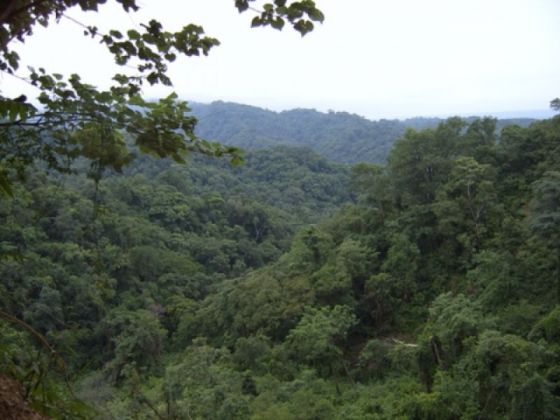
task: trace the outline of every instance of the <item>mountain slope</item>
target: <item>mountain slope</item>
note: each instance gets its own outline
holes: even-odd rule
[[[344,112],[336,112],[323,113],[308,109],[297,109],[280,112],[275,112],[251,106],[219,101],[209,104],[191,103],[191,109],[199,121],[196,131],[200,137],[251,150],[264,148],[277,145],[306,146],[335,162],[352,164],[357,162],[384,163],[394,142],[410,128],[417,129],[434,128],[444,120],[437,118],[413,118],[405,120],[387,120],[371,121],[357,115]],[[526,127],[532,120],[527,119],[499,120],[497,127],[499,131],[504,125],[518,124]],[[474,117],[466,120],[471,122]]]

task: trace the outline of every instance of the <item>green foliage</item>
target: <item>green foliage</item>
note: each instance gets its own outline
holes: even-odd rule
[[[170,157],[178,162],[183,162],[187,153],[194,152],[214,156],[229,155],[233,163],[240,162],[240,153],[237,149],[207,142],[194,136],[193,130],[197,120],[185,114],[189,109],[184,101],[178,101],[175,93],[154,103],[145,101],[137,95],[124,94],[118,90],[99,91],[81,81],[79,75],[72,75],[67,82],[58,79],[46,74],[42,68],[38,72],[32,71],[31,80],[43,90],[39,98],[41,110],[34,108],[23,118],[18,118],[1,123],[4,129],[0,135],[0,146],[4,154],[0,161],[2,170],[0,179],[4,191],[9,193],[9,169],[16,170],[22,179],[26,167],[38,158],[45,161],[48,168],[63,172],[71,172],[71,162],[80,156],[90,162],[89,175],[98,182],[106,169],[112,169],[118,172],[133,160],[134,155],[123,138],[123,132],[135,139],[135,144],[140,151],[160,157]],[[7,116],[0,114],[0,120]],[[0,96],[0,101],[8,101]]]
[[[297,1],[289,3],[285,0],[276,0],[272,3],[267,3],[262,6],[263,10],[259,15],[254,17],[251,23],[252,27],[265,26],[270,26],[276,29],[281,30],[284,26],[286,20],[303,36],[314,29],[313,21],[322,23],[324,20],[324,15],[320,10],[316,8],[314,1],[309,0]],[[249,4],[255,0],[236,0],[235,4],[238,10],[242,12],[250,8]]]
[[[156,367],[163,354],[163,343],[167,332],[161,325],[156,314],[144,309],[133,311],[120,310],[116,308],[101,327],[105,336],[111,340],[114,350],[111,362],[105,368],[118,380],[130,364],[144,370]]]
[[[77,399],[66,380],[67,368],[61,356],[57,354],[44,337],[27,324],[2,311],[0,323],[0,373],[2,371],[3,387],[6,387],[6,378],[10,378],[16,381],[11,387],[21,386],[23,398],[33,409],[46,416],[64,419],[74,418],[79,419],[91,418],[94,413],[93,409]],[[18,390],[4,388],[3,393],[12,391],[15,395]]]
[[[538,378],[538,369],[546,356],[542,348],[519,337],[511,335],[502,335],[494,331],[487,331],[481,335],[479,342],[471,354],[464,360],[467,375],[472,375],[477,378],[480,395],[479,406],[482,412],[487,415],[500,416],[513,414],[522,418],[552,418],[558,407],[557,397],[551,396],[549,387],[536,385],[544,381]],[[551,403],[542,406],[538,405],[539,400]],[[532,390],[525,394],[518,392],[522,389]],[[526,410],[517,411],[522,406],[526,406]],[[491,396],[492,402],[488,403]]]
[[[235,344],[235,351],[233,355],[233,360],[240,369],[245,370],[250,370],[258,372],[262,372],[264,368],[264,363],[270,355],[271,349],[271,344],[269,339],[264,336],[252,336],[248,337],[240,337]]]
[[[425,328],[424,335],[428,337],[434,354],[435,362],[444,366],[448,366],[456,361],[461,357],[465,350],[465,346],[468,346],[471,338],[477,337],[480,331],[487,327],[488,320],[484,319],[482,313],[475,303],[471,301],[463,295],[453,296],[449,293],[440,296],[434,300],[430,308],[430,318]]]
[[[357,115],[341,112],[322,113],[312,109],[297,109],[280,112],[275,112],[247,105],[217,101],[210,104],[190,103],[194,116],[199,120],[196,129],[196,134],[203,138],[213,139],[221,143],[249,150],[268,148],[276,146],[307,147],[335,162],[355,164],[362,162],[384,164],[396,140],[402,137],[408,128],[416,129],[435,128],[445,120],[434,118],[415,118],[403,120],[387,120],[371,121]],[[527,126],[532,120],[498,120],[497,129],[516,124]],[[474,143],[477,130],[469,135]],[[475,122],[476,118],[469,118],[468,122]],[[492,135],[484,137],[492,140]],[[491,124],[480,124],[486,127]]]
[[[21,0],[7,0],[0,7],[0,70],[26,81],[38,90],[39,109],[24,94],[12,99],[0,95],[0,152],[0,194],[12,196],[13,171],[22,180],[26,169],[35,161],[44,161],[50,169],[69,173],[73,161],[80,156],[90,162],[90,176],[98,183],[107,167],[119,171],[135,158],[123,139],[123,132],[132,136],[139,151],[185,163],[185,154],[192,152],[210,156],[229,156],[234,164],[242,162],[241,152],[236,147],[227,147],[200,139],[194,133],[196,119],[186,115],[189,110],[185,101],[179,101],[174,93],[156,102],[147,101],[140,96],[143,83],[171,86],[172,82],[167,74],[168,66],[180,56],[189,57],[208,54],[211,49],[220,44],[217,39],[205,35],[203,27],[190,23],[177,32],[166,31],[161,23],[153,19],[138,30],[131,29],[124,32],[114,29],[104,34],[94,26],[87,26],[68,18],[83,27],[85,36],[98,39],[115,59],[116,65],[136,68],[136,74],[116,73],[112,79],[114,83],[108,90],[102,91],[82,81],[79,75],[73,74],[66,81],[62,74],[50,74],[42,67],[37,70],[30,68],[30,73],[25,76],[18,73],[20,57],[12,48],[14,39],[23,43],[37,24],[47,27],[50,18],[60,19],[68,8],[79,7],[84,11],[97,11],[105,0],[63,0],[27,3]],[[286,21],[303,36],[314,29],[312,21],[323,22],[324,16],[311,0],[267,3],[253,20],[252,26],[271,26],[280,30]],[[130,13],[139,9],[136,0],[119,0],[125,11]],[[235,7],[241,12],[248,10],[250,1],[235,1]]]
[[[14,184],[14,197],[0,202],[0,305],[40,331],[68,361],[70,378],[83,371],[78,394],[105,415],[120,418],[327,418],[356,419],[557,418],[559,414],[559,312],[555,293],[558,265],[554,213],[557,206],[555,170],[560,124],[554,119],[496,133],[493,119],[472,122],[452,119],[437,128],[408,132],[397,144],[386,167],[362,164],[351,170],[330,163],[307,150],[283,147],[248,153],[245,167],[231,168],[225,163],[196,158],[186,166],[142,156],[123,168],[123,175],[110,174],[98,185],[82,176],[50,178],[34,173],[23,186]],[[37,352],[29,351],[29,360],[17,353],[18,346],[33,348],[24,334],[4,329],[2,369],[29,378]],[[52,390],[61,379],[54,375]]]
[[[390,345],[388,343],[378,339],[371,339],[366,344],[360,353],[359,358],[359,369],[358,374],[361,379],[372,378],[383,378],[388,373],[391,368],[391,359],[389,355]]]
[[[545,316],[536,323],[533,328],[529,335],[530,339],[534,340],[543,338],[548,342],[556,345],[560,344],[560,307],[557,306],[553,309]]]
[[[334,401],[334,393],[335,389],[331,383],[317,377],[314,371],[307,369],[302,369],[292,381],[281,383],[271,377],[264,377],[258,383],[259,394],[251,404],[252,414],[251,418],[258,419],[263,419],[269,416],[288,419],[293,418],[301,419],[332,418],[335,412]]]
[[[547,171],[542,178],[535,182],[533,186],[533,192],[532,211],[530,225],[532,230],[541,238],[542,238],[556,256],[556,283],[557,302],[560,302],[560,245],[560,210],[560,172],[554,171]]]
[[[350,308],[342,306],[336,306],[331,309],[327,308],[316,309],[314,308],[308,308],[304,313],[302,318],[295,328],[291,330],[286,339],[287,350],[291,353],[293,357],[315,367],[321,366],[325,365],[330,368],[341,362],[342,352],[341,346],[345,340],[350,328],[355,325],[356,320]]]
[[[85,26],[84,36],[99,37],[101,41],[115,57],[116,65],[126,65],[132,57],[141,61],[137,68],[140,74],[147,73],[146,79],[152,84],[159,82],[169,84],[169,79],[165,74],[167,69],[166,63],[173,62],[178,54],[189,56],[202,54],[206,55],[211,48],[220,44],[215,38],[201,36],[205,33],[199,25],[188,24],[179,32],[171,33],[164,30],[160,22],[152,20],[147,24],[142,25],[142,32],[132,29],[123,33],[118,30],[111,30],[106,34],[101,34],[95,26]],[[104,0],[58,0],[44,4],[26,4],[20,0],[9,0],[0,7],[0,49],[2,56],[0,63],[0,70],[12,72],[18,69],[19,57],[10,47],[10,42],[15,39],[23,41],[30,35],[37,24],[47,26],[51,17],[58,19],[70,8],[78,6],[84,11],[98,11]],[[286,20],[303,36],[314,29],[311,21],[322,22],[325,18],[312,0],[303,1],[277,1],[263,5],[263,11],[253,19],[252,26],[265,26],[270,25],[276,29],[282,29]],[[139,10],[136,0],[117,0],[126,12],[130,13]],[[234,5],[240,13],[250,9],[249,5],[253,0],[237,0]],[[138,77],[130,79],[138,81]]]
[[[493,228],[497,223],[501,214],[497,196],[494,187],[495,178],[490,165],[479,164],[473,157],[461,157],[456,160],[450,174],[450,178],[442,187],[439,192],[440,196],[436,205],[436,213],[440,220],[440,225],[446,229],[446,235],[457,235],[464,248],[472,248],[475,253],[481,243],[488,235],[487,228]]]
[[[474,259],[475,265],[467,274],[467,279],[470,280],[470,288],[478,297],[479,301],[488,309],[495,309],[512,300],[517,296],[522,296],[523,290],[521,285],[516,282],[511,268],[514,263],[512,256],[506,253],[502,253],[490,251],[481,251]]]
[[[549,171],[544,174],[543,178],[535,182],[533,190],[534,197],[533,202],[531,226],[533,230],[543,238],[552,242],[557,243],[560,238],[560,213],[558,209],[560,208],[560,172],[554,171]]]

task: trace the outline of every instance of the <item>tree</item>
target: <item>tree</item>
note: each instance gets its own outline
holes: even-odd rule
[[[377,327],[383,327],[389,324],[398,324],[399,317],[412,307],[411,303],[417,290],[416,278],[418,270],[418,262],[420,255],[418,247],[404,234],[399,233],[390,238],[390,245],[379,273],[374,274],[365,282],[364,293],[369,305],[372,317]]]
[[[557,299],[560,303],[560,209],[560,172],[554,171],[547,171],[542,178],[533,184],[533,191],[532,212],[530,218],[530,225],[534,233],[545,242],[556,255],[556,273]]]
[[[387,175],[384,167],[378,165],[374,165],[363,163],[353,166],[351,176],[351,188],[357,193],[359,201],[372,208],[375,212],[379,214],[381,220],[385,219],[392,208],[392,197],[394,193],[391,189],[390,179]]]
[[[459,118],[450,118],[433,130],[416,131],[409,129],[402,138],[397,141],[389,156],[388,163],[389,174],[393,179],[394,186],[397,193],[397,203],[404,207],[431,204],[435,198],[438,187],[446,181],[451,167],[452,158],[459,146],[462,132],[466,126],[466,122]]]
[[[83,81],[75,74],[66,79],[61,74],[49,74],[44,68],[32,69],[27,77],[17,73],[21,57],[11,48],[14,40],[25,41],[37,24],[48,26],[51,19],[60,19],[69,8],[78,6],[84,11],[96,11],[106,0],[7,0],[0,5],[0,71],[21,78],[39,89],[39,109],[23,94],[15,98],[0,97],[0,150],[3,156],[0,160],[0,192],[11,194],[11,183],[14,173],[23,179],[27,167],[38,157],[46,161],[49,167],[61,171],[70,171],[69,162],[78,157],[84,157],[91,162],[90,175],[97,182],[107,167],[119,171],[134,158],[123,133],[131,137],[140,151],[183,162],[185,154],[193,152],[214,156],[230,156],[234,164],[242,159],[239,150],[204,141],[194,136],[195,118],[185,115],[189,108],[173,94],[154,103],[144,100],[140,94],[143,83],[172,86],[172,82],[166,73],[168,65],[181,55],[190,56],[207,55],[211,49],[219,44],[219,40],[205,35],[202,26],[190,24],[174,34],[165,30],[162,24],[154,20],[142,25],[142,32],[132,29],[124,33],[115,29],[103,34],[96,27],[83,25],[84,35],[99,39],[114,57],[117,65],[136,68],[137,74],[129,75],[118,73],[113,77],[114,85],[106,91],[100,91]],[[303,36],[314,28],[313,21],[323,22],[324,16],[312,0],[295,1],[279,0],[263,4],[261,10],[251,7],[255,0],[235,0],[234,5],[241,13],[251,9],[255,13],[251,26],[269,26],[280,30],[287,22]],[[117,0],[126,12],[136,11],[139,7],[136,0]]]
[[[490,165],[481,164],[471,157],[460,157],[454,163],[448,181],[438,190],[438,201],[435,205],[435,211],[438,216],[441,228],[447,235],[457,237],[464,247],[476,251],[492,227],[489,222],[499,214],[499,207],[497,195],[494,189],[494,182],[495,176]]]
[[[341,346],[345,342],[348,332],[357,322],[352,310],[346,306],[337,305],[332,308],[325,307],[318,309],[311,307],[307,308],[297,326],[291,330],[286,340],[288,351],[300,361],[319,368],[325,365],[332,372],[336,365],[340,363],[343,354]]]
[[[162,327],[156,314],[144,309],[134,311],[122,310],[118,308],[105,321],[101,327],[105,335],[111,340],[113,347],[113,358],[106,366],[107,371],[113,376],[116,381],[120,380],[125,373],[127,367],[152,368],[159,363],[163,352],[163,344],[167,331]]]

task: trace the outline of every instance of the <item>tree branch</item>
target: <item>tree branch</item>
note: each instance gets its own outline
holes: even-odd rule
[[[52,354],[57,354],[55,350],[50,345],[44,336],[32,327],[27,323],[12,315],[0,309],[0,317],[5,319],[22,327],[31,333],[40,343],[44,347]]]
[[[12,1],[6,4],[0,14],[0,24],[4,24],[11,15],[14,8],[17,0],[12,0]]]
[[[35,6],[37,6],[43,3],[50,1],[51,0],[37,0],[30,3],[18,9],[14,10],[13,9],[15,6],[17,0],[12,0],[5,9],[0,16],[0,24],[9,23],[11,19],[21,13]]]

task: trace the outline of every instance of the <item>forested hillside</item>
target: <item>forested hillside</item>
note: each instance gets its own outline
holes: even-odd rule
[[[560,418],[560,115],[546,120],[498,120],[486,117],[370,121],[352,113],[300,109],[278,112],[233,103],[189,104],[183,98],[230,98],[296,106],[361,110],[389,115],[448,115],[486,109],[496,115],[502,110],[538,109],[558,87],[558,2],[530,2],[390,2],[287,0],[235,0],[228,3],[243,25],[231,22],[226,2],[147,2],[135,0],[2,0],[0,8],[0,420],[79,419],[121,420],[268,419],[556,420]],[[548,116],[560,111],[560,98],[552,99]],[[272,31],[245,36],[249,27]],[[296,36],[276,37],[283,27]]]
[[[434,128],[444,120],[437,118],[412,118],[404,120],[387,120],[371,121],[357,115],[341,112],[323,113],[308,109],[298,109],[280,112],[275,112],[251,106],[218,101],[210,104],[190,103],[193,113],[198,119],[197,132],[201,137],[221,143],[253,150],[277,145],[306,146],[327,158],[336,162],[353,164],[359,162],[384,163],[395,141],[403,135],[408,128],[419,129]],[[498,130],[508,125],[515,124],[526,126],[534,120],[526,119],[518,119],[512,120],[504,119],[498,121]],[[467,120],[473,121],[474,117]]]
[[[406,131],[395,143],[385,165],[360,164],[349,169],[331,163],[307,150],[284,147],[248,153],[243,166],[196,158],[184,166],[142,157],[121,175],[109,174],[98,185],[82,176],[47,176],[38,168],[11,198],[2,198],[0,238],[1,307],[15,319],[1,321],[1,369],[23,383],[35,408],[56,418],[221,419],[503,419],[554,419],[560,417],[560,117],[523,126],[510,126],[497,131],[495,120],[450,119],[433,128]]]
[[[343,203],[351,199],[352,193],[349,189],[350,167],[331,162],[307,148],[301,148],[277,146],[245,153],[243,164],[233,166],[227,161],[196,156],[189,160],[188,165],[173,164],[168,160],[158,160],[142,155],[124,170],[125,175],[141,174],[149,177],[160,176],[164,173],[169,173],[166,177],[175,180],[169,182],[192,195],[209,194],[217,194],[227,196],[240,196],[284,211],[285,216],[290,218],[290,223],[298,225],[315,222],[333,211]]]

